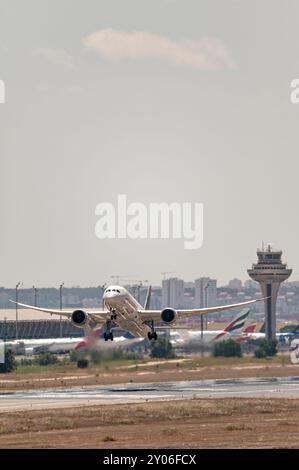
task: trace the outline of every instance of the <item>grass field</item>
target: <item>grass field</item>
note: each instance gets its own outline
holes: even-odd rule
[[[66,364],[62,362],[47,366],[29,366],[21,367],[11,374],[0,374],[0,391],[4,392],[13,390],[55,387],[67,387],[77,385],[87,385],[112,384],[130,382],[138,383],[142,382],[188,380],[215,379],[254,377],[288,376],[299,374],[299,366],[290,364],[289,356],[279,356],[269,359],[257,359],[249,356],[240,358],[227,358],[199,357],[169,360],[150,360],[146,361],[124,360],[107,361],[97,365],[92,365],[85,369],[78,369],[75,363]]]
[[[130,359],[104,360],[95,366],[91,364],[87,370],[109,371],[112,372],[121,368],[125,369],[140,368],[157,367],[163,369],[168,369],[178,367],[178,363],[183,369],[189,369],[203,367],[235,365],[262,364],[269,365],[273,364],[284,365],[291,364],[289,356],[283,355],[278,355],[273,357],[258,359],[252,356],[244,356],[240,358],[228,358],[208,356],[206,357],[187,357],[189,358],[180,357],[171,360],[155,359],[141,359],[135,360]],[[78,370],[77,366],[75,362],[66,362],[63,360],[55,364],[43,366],[35,365],[28,365],[24,366],[20,365],[14,373],[18,375],[35,373],[40,374],[46,372],[65,371]]]

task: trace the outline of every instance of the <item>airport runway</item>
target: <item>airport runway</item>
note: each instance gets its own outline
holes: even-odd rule
[[[5,393],[0,394],[0,412],[19,410],[25,410],[93,405],[106,404],[131,403],[153,401],[200,398],[251,397],[272,397],[299,398],[299,377],[288,377],[284,378],[223,380],[189,381],[162,383],[113,385],[109,386],[77,387],[65,389],[53,389]]]

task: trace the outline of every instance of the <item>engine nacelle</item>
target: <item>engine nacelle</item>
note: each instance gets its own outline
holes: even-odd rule
[[[164,323],[168,324],[172,324],[176,322],[177,316],[177,312],[172,308],[166,308],[162,310],[161,314],[161,318]]]
[[[88,315],[82,310],[74,310],[71,316],[71,321],[74,326],[79,327],[84,327],[86,324],[88,320]]]

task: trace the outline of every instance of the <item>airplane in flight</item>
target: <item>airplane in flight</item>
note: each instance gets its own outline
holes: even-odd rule
[[[157,340],[157,330],[167,328],[179,328],[175,326],[177,320],[195,315],[201,315],[219,312],[232,308],[236,308],[255,303],[265,299],[257,299],[234,304],[204,308],[190,309],[176,309],[169,307],[164,308],[161,310],[150,310],[151,286],[148,290],[144,307],[130,294],[126,288],[117,285],[113,285],[106,288],[104,292],[103,299],[105,308],[97,311],[93,311],[78,309],[73,311],[65,310],[58,310],[37,307],[10,300],[19,306],[48,313],[54,315],[64,316],[70,320],[74,326],[83,328],[87,331],[91,330],[93,325],[99,325],[104,326],[104,337],[105,341],[114,340],[113,329],[121,329],[130,333],[135,337],[144,338],[151,340]],[[163,326],[157,326],[162,323]]]

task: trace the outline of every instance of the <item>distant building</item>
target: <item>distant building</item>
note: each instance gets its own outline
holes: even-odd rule
[[[187,289],[194,289],[194,285],[195,286],[194,282],[190,281],[184,281],[184,288]]]
[[[259,288],[259,286],[257,282],[253,280],[249,279],[244,282],[244,287],[247,289],[253,289],[258,290]]]
[[[243,287],[242,281],[239,279],[235,278],[231,280],[230,280],[228,284],[228,286],[230,289],[241,290]]]
[[[193,296],[188,293],[185,292],[183,300],[183,307],[187,309],[192,309],[194,306],[194,300]]]
[[[1,307],[3,305],[7,305],[9,302],[9,296],[6,292],[2,291],[0,293],[0,303]]]
[[[166,279],[162,281],[162,307],[170,307],[174,308],[183,307],[184,299],[184,281],[180,279],[176,278],[169,278],[171,279]]]
[[[195,307],[199,307],[214,306],[217,304],[217,279],[212,279],[208,277],[203,277],[195,280]]]

